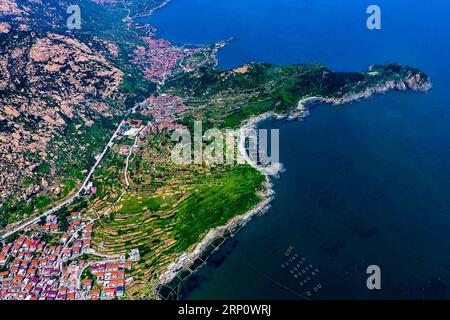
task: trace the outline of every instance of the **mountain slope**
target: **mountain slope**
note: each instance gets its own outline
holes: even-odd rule
[[[68,167],[79,166],[80,169],[92,162],[93,152],[102,146],[102,138],[98,141],[90,141],[97,129],[107,133],[114,117],[122,112],[121,108],[112,107],[111,101],[121,101],[119,88],[124,73],[107,60],[106,55],[115,55],[118,49],[112,44],[104,41],[91,39],[95,44],[88,45],[75,38],[53,33],[23,32],[12,32],[0,36],[0,105],[0,148],[2,155],[0,159],[0,197],[12,204],[19,200],[27,201],[31,195],[42,192],[53,198],[59,196],[60,178],[68,173]],[[71,135],[77,135],[77,139],[71,139]],[[100,123],[104,128],[98,128]]]

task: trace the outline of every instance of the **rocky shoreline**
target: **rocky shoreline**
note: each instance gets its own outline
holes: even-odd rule
[[[406,77],[398,81],[390,80],[366,89],[360,92],[344,95],[338,98],[332,97],[320,97],[316,96],[303,98],[299,101],[296,109],[286,114],[281,114],[271,111],[247,119],[242,125],[240,130],[255,129],[258,123],[271,118],[292,120],[297,119],[301,120],[309,116],[309,110],[311,106],[321,103],[336,105],[342,105],[370,98],[374,95],[382,94],[392,90],[402,91],[411,90],[421,92],[429,91],[432,87],[429,78],[423,80],[419,74],[411,74]],[[186,251],[178,257],[177,261],[170,264],[165,272],[160,276],[158,285],[155,287],[156,291],[163,286],[171,282],[183,269],[188,268],[194,264],[194,261],[200,257],[211,243],[218,238],[224,236],[226,232],[243,226],[251,220],[255,215],[267,212],[270,208],[270,204],[274,197],[275,192],[272,187],[267,169],[259,166],[250,162],[249,164],[258,170],[266,177],[265,190],[262,194],[263,200],[245,214],[234,217],[224,226],[217,227],[209,231],[202,241],[198,243],[192,251]],[[239,147],[241,154],[245,154],[245,146],[240,142]],[[280,165],[276,168],[271,168],[278,172],[282,172],[282,166]]]
[[[302,120],[310,115],[310,107],[321,103],[335,105],[333,106],[343,105],[367,99],[375,95],[384,94],[391,90],[404,91],[410,90],[418,92],[426,92],[432,89],[432,85],[429,79],[423,80],[419,74],[413,74],[398,81],[390,80],[366,89],[363,91],[344,95],[338,98],[334,97],[325,97],[315,96],[302,98],[298,103],[296,109],[285,114],[281,114],[271,111],[250,118],[244,122],[243,128],[255,128],[258,123],[273,117],[280,121],[282,119],[293,120],[297,119]]]
[[[425,92],[429,91],[433,87],[429,79],[423,80],[419,74],[414,74],[397,81],[391,80],[385,82],[369,88],[361,92],[350,94],[345,95],[339,98],[324,98],[322,102],[334,105],[341,105],[369,98],[375,95],[383,94],[391,90],[402,91],[410,90],[420,92]]]
[[[177,261],[172,263],[167,267],[167,271],[162,274],[156,289],[171,282],[183,269],[191,267],[194,263],[207,249],[207,247],[220,237],[224,237],[227,232],[231,232],[246,225],[255,215],[261,215],[266,213],[270,208],[270,204],[273,199],[275,193],[272,188],[272,184],[268,176],[266,176],[266,181],[264,182],[265,190],[261,192],[262,200],[253,208],[242,215],[236,216],[229,220],[227,224],[211,229],[203,239],[203,240],[196,245],[192,252],[188,251],[185,252],[178,257]]]
[[[192,251],[187,251],[183,253],[178,257],[176,262],[171,263],[160,277],[159,282],[155,287],[155,297],[162,298],[159,294],[160,288],[172,282],[181,271],[192,266],[202,255],[214,241],[221,237],[225,237],[227,232],[233,234],[233,230],[239,229],[244,226],[256,215],[263,215],[270,209],[270,205],[275,195],[269,174],[261,167],[250,162],[248,163],[266,177],[264,184],[265,190],[260,193],[262,200],[250,210],[241,215],[236,216],[231,219],[224,225],[211,229],[203,239],[195,247]],[[273,112],[268,112],[255,117],[252,117],[243,123],[240,130],[252,129],[258,123],[275,115]],[[245,146],[239,142],[239,149],[241,154],[245,154]]]

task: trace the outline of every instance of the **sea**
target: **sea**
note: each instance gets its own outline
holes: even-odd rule
[[[450,5],[450,1],[369,0],[174,0],[166,6],[143,20],[158,28],[159,36],[178,44],[209,44],[233,37],[233,41],[218,53],[220,69],[230,69],[255,60],[282,64],[305,63],[321,63],[336,71],[366,71],[371,64],[396,62],[417,67],[430,75],[433,87],[429,93],[393,92],[364,101],[343,106],[316,105],[306,121],[269,120],[260,124],[261,128],[280,129],[280,160],[287,170],[277,179],[273,179],[276,196],[268,213],[254,219],[230,239],[179,288],[178,299],[450,299],[450,289]],[[368,17],[367,8],[375,3],[381,9],[381,30],[368,30],[366,23]]]

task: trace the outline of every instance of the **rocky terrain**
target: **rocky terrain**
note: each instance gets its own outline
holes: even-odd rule
[[[163,89],[183,97],[188,104],[193,106],[192,111],[186,116],[184,123],[189,125],[193,119],[201,120],[209,127],[228,127],[239,126],[247,118],[267,112],[273,112],[286,115],[297,111],[298,101],[310,97],[321,97],[324,102],[335,104],[343,104],[366,98],[392,90],[404,90],[427,91],[431,86],[429,78],[426,74],[417,69],[407,66],[398,64],[374,65],[366,72],[335,72],[320,64],[300,65],[286,65],[282,66],[266,63],[250,63],[234,70],[220,71],[209,68],[201,68],[198,73],[188,74],[168,82]]]
[[[428,90],[431,85],[427,75],[411,67],[394,64],[372,66],[368,72],[335,72],[322,65],[278,65],[254,62],[232,70],[217,70],[215,54],[227,42],[221,42],[198,50],[179,47],[156,37],[156,30],[149,25],[139,25],[133,18],[150,14],[169,0],[2,0],[0,4],[0,204],[0,230],[12,223],[20,222],[8,229],[15,229],[7,238],[38,225],[39,216],[23,221],[27,217],[52,206],[59,220],[59,231],[68,232],[68,217],[83,215],[96,232],[92,237],[92,248],[103,257],[116,257],[138,249],[140,259],[129,273],[133,280],[126,290],[132,299],[156,297],[153,285],[169,282],[184,266],[194,270],[206,246],[210,247],[216,237],[225,238],[229,228],[236,228],[253,215],[266,209],[273,195],[260,172],[249,166],[178,166],[170,160],[171,143],[169,133],[172,128],[182,125],[192,129],[193,120],[201,120],[204,128],[237,128],[249,120],[254,122],[268,115],[305,116],[309,103],[320,102],[343,104],[391,90]],[[66,25],[68,5],[79,5],[81,9],[82,29],[70,31]],[[102,163],[94,168],[91,185],[81,192],[81,198],[68,205],[61,200],[71,198],[92,166],[97,161]],[[114,144],[104,148],[122,118],[124,125]],[[134,123],[139,131],[134,138],[127,126]],[[124,111],[136,106],[142,113]],[[103,147],[106,153],[104,158],[98,156]],[[55,203],[64,208],[55,210]]]
[[[58,176],[63,174],[61,166],[70,161],[69,156],[89,149],[75,144],[68,145],[63,143],[68,127],[74,124],[79,135],[83,134],[83,128],[89,128],[99,121],[111,121],[114,115],[122,111],[111,106],[110,100],[120,100],[119,88],[124,73],[105,58],[105,54],[116,55],[117,49],[114,45],[92,39],[91,42],[97,41],[95,46],[104,48],[103,52],[93,49],[94,45],[90,43],[84,43],[77,39],[49,32],[45,33],[27,31],[21,32],[12,31],[0,37],[0,103],[2,107],[0,111],[0,169],[2,173],[0,180],[0,195],[3,200],[13,197],[13,202],[19,199],[26,201],[34,194],[45,189],[57,190],[59,181]],[[64,148],[59,151],[54,148]]]
[[[17,30],[40,30],[51,27],[55,27],[64,23],[65,7],[61,6],[64,1],[60,2],[52,0],[3,0],[0,4],[0,16],[2,21]]]
[[[139,39],[136,30],[130,31],[130,25],[123,22],[126,17],[162,4],[162,0],[125,1],[73,0],[3,0],[0,4],[0,107],[0,169],[2,173],[0,180],[0,229],[11,222],[17,221],[67,196],[77,186],[97,154],[104,146],[116,123],[116,116],[122,115],[124,110],[132,106],[152,89],[129,62],[128,54],[134,49]],[[69,15],[66,10],[71,5],[79,5],[81,14],[81,29],[68,30],[66,23]]]

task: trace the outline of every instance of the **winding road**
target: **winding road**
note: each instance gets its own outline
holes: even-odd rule
[[[86,176],[82,184],[75,194],[66,199],[43,213],[35,217],[25,221],[23,221],[19,224],[15,226],[10,230],[6,230],[5,232],[0,235],[0,241],[35,224],[40,221],[41,218],[53,213],[70,204],[75,200],[79,198],[82,191],[86,189],[88,185],[92,175],[96,169],[103,159],[108,150],[114,145],[114,141],[118,135],[118,133],[124,121],[122,120],[115,131],[103,150],[103,152],[98,156],[96,161]]]

